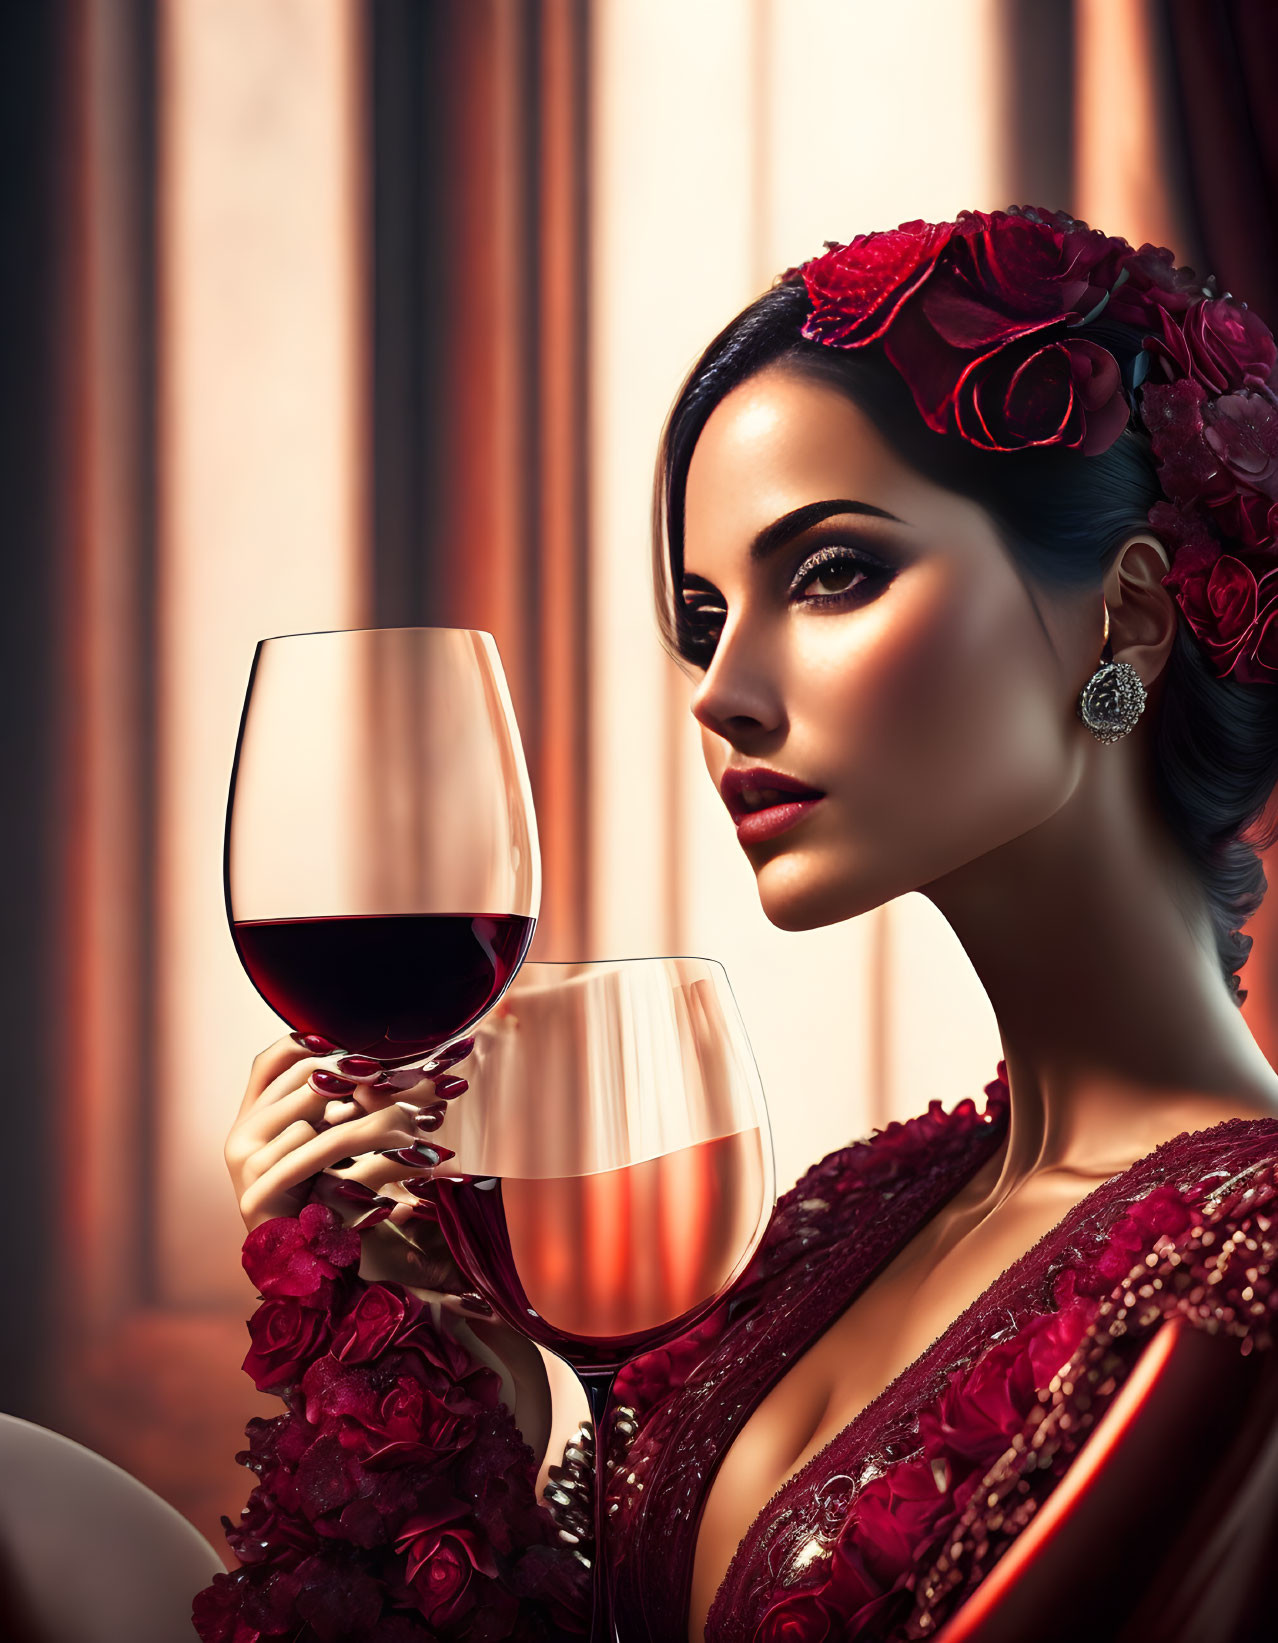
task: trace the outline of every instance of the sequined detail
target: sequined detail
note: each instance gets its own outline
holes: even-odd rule
[[[594,1556],[593,1486],[594,1468],[594,1444],[592,1423],[587,1421],[580,1424],[571,1438],[566,1442],[561,1462],[550,1466],[542,1493],[543,1501],[554,1523],[559,1541],[570,1549],[585,1567],[591,1568]]]
[[[1241,1354],[1273,1347],[1273,1317],[1278,1301],[1270,1276],[1278,1253],[1278,1165],[1267,1161],[1241,1169],[1224,1190],[1204,1202],[1204,1218],[1174,1238],[1161,1234],[1098,1306],[1096,1316],[1067,1364],[1052,1378],[1023,1429],[982,1480],[947,1534],[947,1546],[917,1581],[915,1603],[901,1635],[911,1639],[932,1637],[1036,1514],[1115,1395],[1146,1342],[1166,1320],[1179,1316],[1203,1330],[1237,1337]]]

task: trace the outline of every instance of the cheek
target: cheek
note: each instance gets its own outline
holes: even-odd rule
[[[845,622],[831,621],[817,702],[835,747],[835,767],[844,774],[846,801],[854,817],[905,844],[930,841],[962,850],[992,844],[991,830],[1015,836],[1061,803],[1068,777],[1067,705],[1062,702],[1047,641],[1034,621],[1019,583],[983,585],[979,601],[956,577],[954,567],[945,565],[922,572]]]

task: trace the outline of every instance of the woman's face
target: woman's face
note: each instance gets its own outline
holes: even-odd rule
[[[923,478],[892,451],[863,412],[834,387],[774,364],[737,387],[716,406],[695,446],[687,477],[683,598],[705,635],[704,668],[692,701],[709,773],[718,788],[726,769],[762,765],[820,790],[824,796],[780,835],[745,844],[766,916],[781,929],[801,929],[843,920],[938,879],[1035,827],[1062,807],[1080,778],[1088,733],[1075,714],[1076,696],[1101,656],[1102,608],[1098,592],[1031,598],[982,507]]]

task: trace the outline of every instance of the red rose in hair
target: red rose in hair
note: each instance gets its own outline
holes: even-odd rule
[[[291,1296],[310,1299],[317,1305],[327,1305],[336,1281],[350,1268],[358,1267],[361,1246],[358,1232],[344,1228],[332,1210],[320,1205],[307,1205],[297,1217],[279,1217],[268,1220],[249,1232],[242,1248],[242,1264],[249,1277],[263,1296]]]
[[[1268,326],[1246,306],[1227,298],[1200,300],[1176,318],[1163,309],[1158,314],[1163,336],[1146,338],[1144,345],[1166,380],[1192,376],[1210,395],[1218,396],[1247,387],[1267,384],[1278,360],[1278,350]]]
[[[423,1617],[434,1627],[450,1626],[466,1615],[476,1604],[473,1575],[477,1572],[492,1580],[497,1575],[497,1564],[487,1541],[468,1518],[466,1505],[457,1500],[450,1500],[406,1520],[396,1538],[395,1547],[406,1555],[406,1578],[414,1588]]]
[[[988,450],[1005,451],[1045,445],[1065,445],[1091,455],[1109,448],[1127,424],[1130,415],[1116,361],[1106,349],[1078,338],[1039,344],[1035,337],[987,354],[967,367],[954,392],[954,417],[959,431],[973,444]]]
[[[892,235],[862,237],[805,267],[804,276],[814,307],[802,330],[808,339],[851,349],[881,338],[885,352],[907,382],[924,421],[937,432],[957,431],[980,448],[1000,451],[1064,443],[1092,454],[1112,445],[1129,418],[1116,361],[1099,345],[1057,335],[1049,342],[1035,343],[1034,334],[1086,319],[1105,299],[1118,274],[1118,252],[1124,246],[1062,215],[962,213],[954,225],[905,224]]]
[[[1173,503],[1190,506],[1226,500],[1234,487],[1226,466],[1205,438],[1207,401],[1206,391],[1192,379],[1181,379],[1168,384],[1147,384],[1142,392],[1141,413],[1158,464],[1161,487]]]
[[[1135,252],[1128,251],[1121,259],[1122,271],[1126,277],[1113,287],[1106,313],[1111,319],[1145,328],[1149,327],[1156,310],[1181,315],[1205,295],[1202,283],[1190,267],[1176,267],[1173,253],[1167,248],[1145,243]]]
[[[957,278],[972,300],[981,302],[989,314],[1043,321],[1064,318],[1083,319],[1104,302],[1118,275],[1118,257],[1129,249],[1124,241],[1108,237],[1063,213],[1028,212],[960,213],[956,223],[961,254],[954,259]],[[939,318],[940,290],[932,293],[932,317],[943,335],[947,333]],[[994,334],[987,319],[984,333],[991,341]],[[1014,336],[1014,330],[1003,328],[997,335]]]
[[[1236,483],[1234,490],[1241,486],[1271,502],[1278,500],[1278,408],[1269,394],[1244,390],[1219,397],[1204,409],[1204,438],[1211,451],[1225,466]],[[1262,538],[1251,540],[1250,545],[1257,545]]]
[[[1256,683],[1278,679],[1278,568],[1269,557],[1254,556],[1250,561],[1218,550],[1206,560],[1182,548],[1162,581],[1174,591],[1185,617],[1221,677],[1228,675],[1242,683]]]
[[[304,1365],[327,1347],[329,1334],[328,1314],[323,1310],[301,1304],[293,1298],[285,1296],[265,1300],[247,1324],[253,1343],[242,1364],[243,1371],[252,1378],[258,1391],[265,1392],[294,1383],[300,1376]]]
[[[903,303],[927,280],[954,229],[952,224],[929,224],[915,219],[894,229],[858,236],[845,246],[829,242],[827,253],[804,264],[801,270],[813,307],[803,329],[805,338],[844,347],[860,346],[877,339],[888,328]]]

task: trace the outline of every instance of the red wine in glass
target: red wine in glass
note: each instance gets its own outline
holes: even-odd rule
[[[583,1372],[615,1372],[634,1357],[685,1332],[713,1307],[733,1278],[756,1226],[765,1177],[764,1137],[754,1128],[704,1141],[621,1168],[555,1178],[523,1179],[436,1173],[431,1187],[442,1230],[454,1255],[506,1321]]]
[[[528,952],[540,904],[540,860],[530,783],[501,661],[491,635],[474,630],[420,627],[301,633],[262,640],[254,654],[236,750],[227,812],[224,870],[227,913],[238,956],[262,997],[296,1032],[319,1034],[341,1049],[399,1067],[425,1058],[466,1033],[499,999]]]
[[[536,921],[520,915],[407,914],[238,921],[231,928],[243,966],[266,1003],[300,1032],[318,1034],[345,1048],[395,1066],[423,1056],[476,1023],[499,998],[526,955]]]

